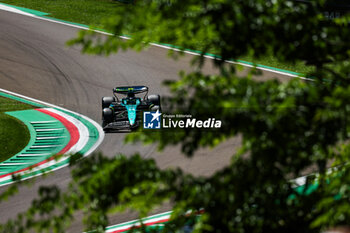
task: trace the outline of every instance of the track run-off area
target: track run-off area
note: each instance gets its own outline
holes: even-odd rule
[[[17,163],[18,168],[12,170],[0,164],[0,182],[11,182],[2,178],[7,175],[32,166],[31,176],[37,175],[41,167],[52,166],[51,172],[46,178],[38,177],[35,183],[30,187],[25,186],[20,188],[19,193],[0,205],[0,217],[0,222],[4,222],[27,209],[37,195],[36,190],[41,186],[54,184],[63,189],[70,182],[70,170],[67,166],[67,157],[62,157],[57,160],[47,159],[45,149],[54,148],[56,153],[67,153],[82,152],[86,156],[93,151],[101,152],[110,158],[121,153],[127,156],[137,152],[146,158],[154,158],[160,168],[179,167],[188,173],[205,176],[211,174],[227,165],[235,151],[240,145],[240,138],[235,138],[225,142],[213,149],[202,149],[192,158],[186,158],[176,146],[167,148],[161,152],[157,151],[156,145],[124,144],[125,134],[107,134],[103,139],[103,133],[95,122],[101,123],[101,97],[112,95],[112,90],[115,86],[130,85],[148,85],[151,94],[167,95],[170,91],[162,85],[164,80],[177,80],[180,69],[189,72],[196,70],[189,64],[196,52],[187,51],[184,56],[175,61],[166,58],[169,46],[154,44],[148,49],[139,53],[132,51],[120,52],[109,57],[82,55],[79,47],[67,47],[65,43],[76,36],[78,31],[87,28],[86,26],[58,20],[51,18],[45,13],[0,4],[0,88],[0,92],[29,102],[39,108],[34,110],[35,115],[41,115],[40,119],[28,119],[28,122],[24,122],[33,133],[32,143],[17,154],[14,161],[7,161],[8,164]],[[126,222],[138,217],[136,213],[124,213],[110,216],[110,223],[119,225],[108,228],[108,232],[122,232],[136,222]],[[285,81],[299,76],[295,73],[264,66],[257,66],[263,73],[260,79],[275,78]],[[159,214],[145,219],[151,223],[160,218],[160,223],[169,217],[170,206],[163,206],[156,210]],[[202,71],[208,74],[218,73],[211,63],[212,56],[208,55]],[[67,232],[81,232],[83,228],[81,222],[76,221]],[[250,63],[228,61],[229,63],[252,67]],[[89,121],[95,128],[95,135],[87,125]],[[62,135],[58,136],[53,131],[63,130]],[[97,141],[93,144],[89,142],[92,137]],[[7,187],[0,187],[1,194]],[[22,120],[21,114],[14,116]],[[47,135],[42,133],[52,129]],[[40,156],[37,150],[44,151]],[[47,144],[39,141],[47,140]]]
[[[26,110],[10,112],[5,113],[22,121],[27,127],[30,133],[30,139],[28,145],[21,151],[7,160],[0,163],[0,186],[13,183],[13,175],[21,175],[21,179],[26,179],[59,169],[69,164],[69,155],[79,153],[86,156],[92,153],[101,143],[104,137],[104,133],[100,125],[88,118],[80,114],[37,100],[4,90],[0,89],[0,96],[30,104],[39,108],[32,110]],[[54,155],[61,155],[56,158]]]

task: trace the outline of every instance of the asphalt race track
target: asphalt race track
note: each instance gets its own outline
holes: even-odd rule
[[[109,57],[101,57],[81,54],[79,48],[68,48],[64,43],[75,36],[78,29],[71,27],[0,10],[0,87],[21,94],[57,105],[85,115],[98,122],[101,122],[101,96],[111,96],[113,87],[120,85],[148,85],[151,93],[163,95],[169,91],[162,85],[162,81],[168,79],[178,79],[179,70],[192,71],[188,64],[192,57],[187,55],[176,61],[166,58],[167,50],[162,48],[152,47],[145,51],[139,53],[132,51],[122,52]],[[135,152],[140,152],[143,157],[154,157],[161,168],[180,166],[186,171],[198,175],[208,175],[227,164],[236,147],[240,143],[238,138],[229,141],[212,150],[207,149],[199,151],[193,159],[187,159],[182,155],[177,147],[167,149],[161,153],[157,152],[155,145],[145,147],[141,145],[123,145],[124,134],[107,134],[103,142],[97,151],[101,151],[108,156],[113,156],[120,152],[129,155]],[[44,178],[38,178],[36,184],[31,187],[22,187],[19,194],[0,204],[0,222],[4,222],[27,208],[36,194],[37,186],[55,184],[63,188],[70,180],[70,168],[63,168]],[[114,224],[136,218],[136,214],[124,214],[111,217],[110,222]],[[82,230],[81,222],[77,222],[70,227],[70,232],[78,232]],[[206,73],[215,73],[209,58],[204,68]],[[264,78],[270,77],[287,78],[278,74],[264,72]],[[170,208],[165,206],[157,211],[164,211]],[[6,186],[0,188],[1,193]]]

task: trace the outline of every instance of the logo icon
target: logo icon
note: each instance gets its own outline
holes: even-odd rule
[[[143,125],[144,129],[160,129],[161,127],[161,117],[160,119],[161,114],[158,109],[156,112],[144,112],[143,115]]]

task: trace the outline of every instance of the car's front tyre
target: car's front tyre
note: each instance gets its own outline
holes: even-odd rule
[[[104,127],[113,121],[113,113],[112,109],[108,108],[104,108],[102,112],[102,126]]]

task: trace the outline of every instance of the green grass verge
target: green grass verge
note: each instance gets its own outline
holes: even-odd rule
[[[103,29],[103,25],[100,23],[103,18],[113,14],[116,7],[120,7],[122,3],[120,3],[114,0],[49,0],[51,1],[43,0],[0,0],[3,3],[45,12],[51,14],[48,16],[55,18],[76,23],[95,26]],[[257,64],[268,66],[300,73],[305,74],[313,70],[313,67],[307,66],[303,63],[291,64],[280,62],[273,56],[268,56],[258,60],[253,60],[250,56],[239,58],[245,61],[253,62]]]
[[[9,99],[0,96],[0,149],[1,147],[0,154],[0,162],[1,162],[11,157],[19,152],[28,144],[30,137],[29,131],[25,125],[20,121],[15,118],[4,113],[5,112],[21,110],[30,109],[34,108],[33,106],[25,104]]]
[[[43,0],[0,0],[0,2],[21,7],[32,9],[43,12],[48,13],[50,17],[77,23],[88,25],[93,25],[99,27],[103,27],[100,23],[102,19],[114,13],[114,9],[122,4],[114,0],[49,0],[51,1]]]

